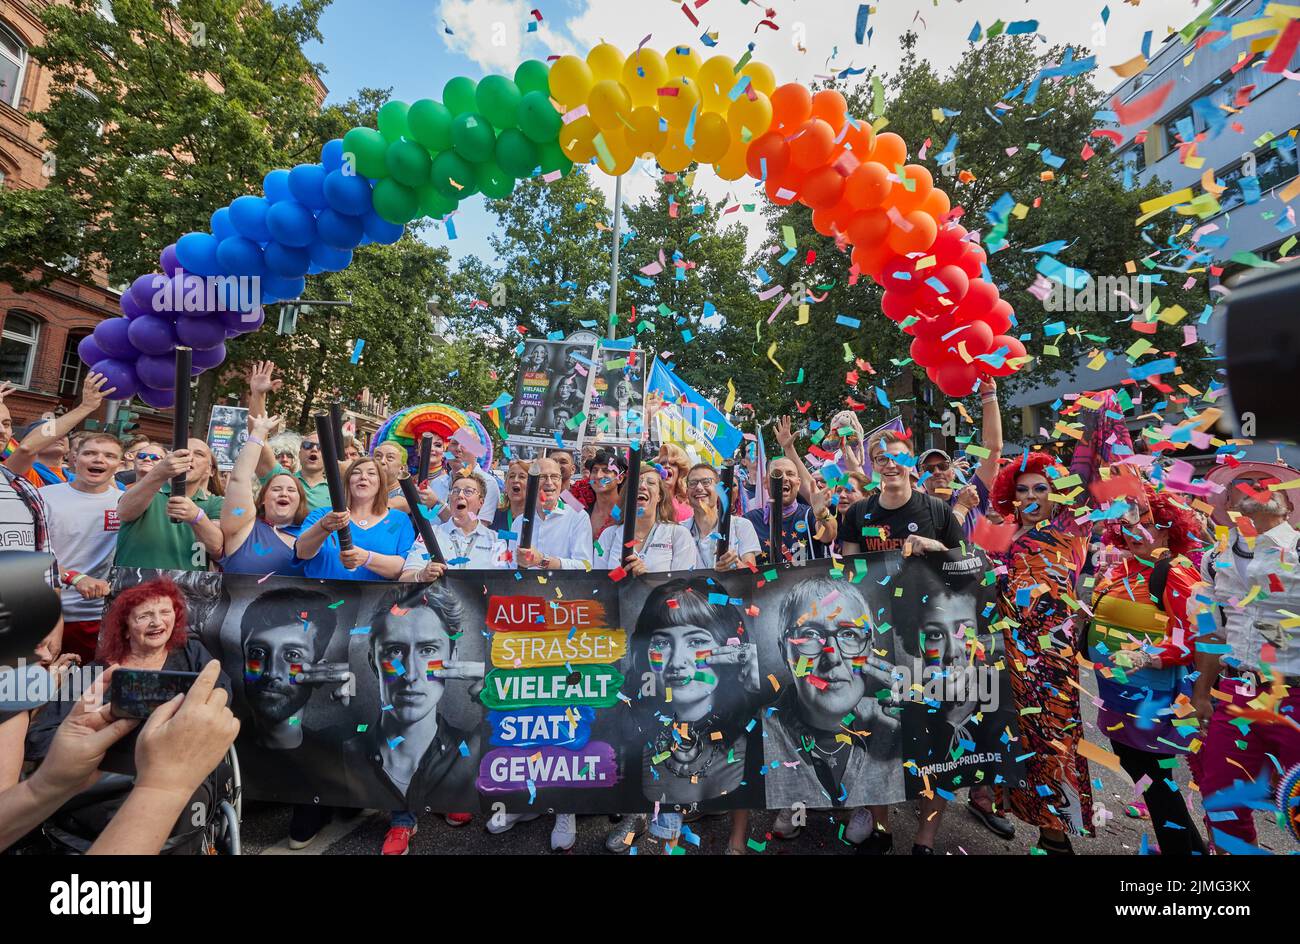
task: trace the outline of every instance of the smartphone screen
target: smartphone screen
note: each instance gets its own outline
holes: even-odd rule
[[[188,692],[199,674],[193,672],[136,670],[119,668],[113,675],[111,681],[111,712],[114,717],[145,719],[159,706],[169,701],[177,695]]]

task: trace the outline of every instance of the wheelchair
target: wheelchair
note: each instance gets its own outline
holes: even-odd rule
[[[221,762],[201,783],[160,851],[161,855],[241,855],[240,826],[242,815],[242,785],[238,757],[233,744]],[[51,855],[85,855],[124,803],[134,785],[134,777],[128,774],[104,773],[92,786],[71,799],[42,825],[41,834]]]

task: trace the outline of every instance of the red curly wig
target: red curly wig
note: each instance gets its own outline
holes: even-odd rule
[[[160,598],[171,600],[175,614],[174,629],[166,645],[168,652],[184,647],[187,641],[187,609],[183,595],[175,583],[167,578],[159,578],[132,587],[119,593],[105,614],[95,659],[105,665],[119,664],[129,653],[129,642],[127,628],[127,620],[132,610],[143,603]]]
[[[1005,517],[1011,518],[1015,511],[1015,488],[1017,479],[1022,475],[1033,473],[1043,475],[1055,489],[1054,479],[1047,474],[1047,469],[1054,467],[1063,475],[1067,472],[1051,454],[1044,452],[1032,452],[1022,459],[1013,459],[1000,469],[990,494],[990,499],[994,508]]]
[[[1203,546],[1199,537],[1203,532],[1202,526],[1193,511],[1182,504],[1168,491],[1156,491],[1150,483],[1144,480],[1142,484],[1144,500],[1157,527],[1156,535],[1164,534],[1167,538],[1167,545],[1172,555],[1187,555]],[[1104,543],[1123,548],[1128,545],[1128,537],[1122,532],[1125,527],[1137,534],[1141,534],[1120,519],[1111,519],[1105,522],[1103,534]]]

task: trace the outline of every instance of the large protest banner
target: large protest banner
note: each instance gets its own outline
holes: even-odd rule
[[[190,625],[230,677],[242,726],[238,746],[246,796],[260,799],[414,811],[513,811],[632,812],[654,808],[827,808],[899,802],[929,790],[949,792],[979,783],[1021,783],[1016,725],[999,633],[991,632],[991,570],[985,557],[952,553],[909,558],[888,551],[848,560],[841,570],[824,561],[751,573],[697,571],[612,580],[607,572],[452,571],[435,584],[355,583],[199,573],[172,573],[188,597]],[[155,574],[118,569],[115,590]]]

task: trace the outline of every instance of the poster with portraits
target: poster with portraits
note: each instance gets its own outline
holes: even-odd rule
[[[955,791],[979,783],[1021,783],[1017,732],[999,633],[991,631],[992,599],[986,559],[954,553],[905,559],[896,551],[849,559],[840,571],[824,561],[751,573],[704,570],[613,580],[607,572],[452,572],[433,584],[357,583],[198,573],[173,574],[188,598],[190,625],[230,678],[242,727],[237,747],[246,796],[268,800],[418,811],[618,813],[653,809],[838,808],[898,802],[930,790]],[[115,589],[155,573],[118,570]]]
[[[247,423],[248,408],[226,405],[217,405],[212,408],[206,441],[219,471],[231,471],[239,454],[248,438]]]
[[[594,375],[591,398],[587,409],[588,419],[586,441],[604,444],[624,446],[643,440],[645,431],[644,414],[645,395],[648,376],[644,350],[637,348],[602,348],[597,351],[597,368]]]
[[[581,445],[585,432],[594,377],[598,369],[595,344],[589,342],[530,339],[523,342],[515,393],[505,418],[507,441],[511,446],[532,446],[576,449]]]

